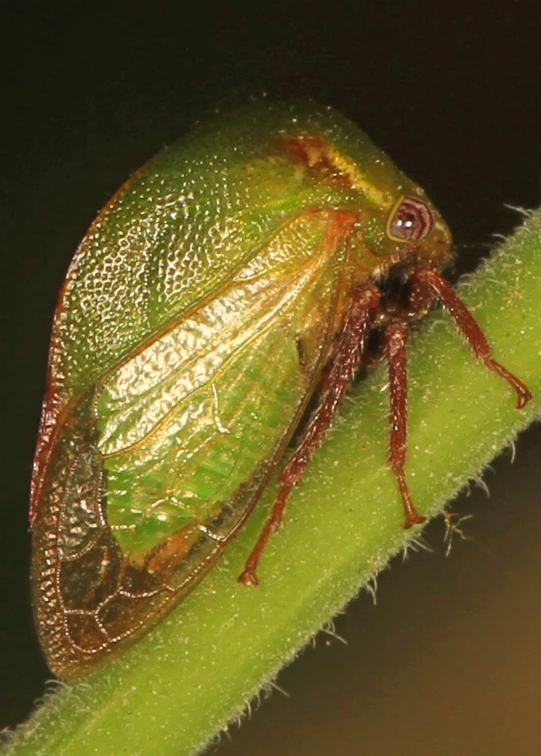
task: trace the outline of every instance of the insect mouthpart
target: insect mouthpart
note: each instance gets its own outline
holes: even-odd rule
[[[412,279],[417,269],[415,265],[399,262],[389,268],[387,272],[376,279],[373,283],[381,293],[378,311],[374,322],[374,326],[382,326],[393,320],[398,320],[406,322],[423,317],[429,310],[432,300],[432,295],[426,291],[420,292],[417,286],[412,286]]]

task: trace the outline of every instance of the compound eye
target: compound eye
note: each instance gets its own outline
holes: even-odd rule
[[[425,201],[413,196],[406,196],[399,201],[391,213],[387,226],[387,232],[390,237],[400,241],[419,242],[426,238],[431,230],[434,222],[433,214],[429,206]]]

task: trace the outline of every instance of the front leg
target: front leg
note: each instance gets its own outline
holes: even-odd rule
[[[510,384],[517,394],[517,408],[521,409],[531,400],[532,394],[522,381],[514,375],[506,368],[493,359],[491,347],[482,329],[448,282],[434,270],[429,268],[423,268],[414,273],[411,280],[412,288],[428,286],[434,296],[438,298],[453,317],[458,327],[468,342],[476,357],[489,369],[499,375]]]

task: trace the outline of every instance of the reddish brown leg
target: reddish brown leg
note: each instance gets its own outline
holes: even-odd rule
[[[350,308],[346,316],[337,351],[330,369],[322,385],[320,402],[303,435],[294,453],[280,474],[278,494],[264,527],[239,579],[242,584],[254,586],[258,585],[257,568],[262,553],[271,535],[280,527],[287,501],[292,489],[300,480],[309,461],[323,439],[334,417],[339,403],[348,388],[361,361],[365,350],[372,322],[379,305],[381,294],[375,286],[367,286],[354,294]]]
[[[384,336],[390,383],[390,439],[389,462],[398,484],[403,503],[405,515],[404,528],[409,528],[413,525],[423,523],[426,518],[418,514],[410,496],[405,476],[406,445],[407,435],[407,362],[406,347],[408,332],[408,325],[404,322],[391,322],[386,327]]]
[[[411,277],[422,283],[425,282],[451,314],[470,345],[476,357],[488,368],[504,378],[513,388],[517,394],[517,408],[522,409],[533,396],[525,384],[499,363],[493,359],[490,346],[484,333],[471,314],[452,288],[438,273],[431,269],[421,269]]]

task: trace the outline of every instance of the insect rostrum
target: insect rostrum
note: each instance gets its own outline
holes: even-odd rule
[[[257,565],[269,536],[280,524],[287,498],[324,436],[364,356],[371,331],[380,329],[389,366],[391,411],[389,457],[403,501],[406,528],[423,521],[409,495],[405,473],[407,402],[406,340],[410,323],[426,314],[436,299],[446,306],[479,359],[514,386],[520,408],[531,398],[526,386],[494,360],[483,332],[439,272],[452,259],[450,231],[422,190],[399,171],[354,125],[332,110],[301,103],[251,105],[213,118],[150,161],[106,205],[84,238],[72,262],[57,307],[51,343],[48,384],[34,468],[31,514],[34,541],[32,575],[38,632],[51,669],[66,679],[90,671],[145,632],[201,579],[249,515],[275,469],[281,470],[279,495],[240,579],[245,584],[257,584]],[[286,449],[314,395],[318,403],[292,451]]]

